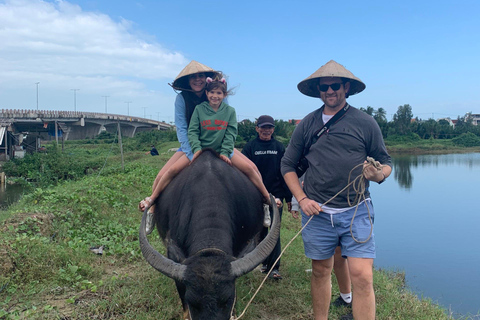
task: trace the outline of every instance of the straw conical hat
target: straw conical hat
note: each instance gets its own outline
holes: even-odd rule
[[[317,87],[320,78],[327,77],[338,77],[345,78],[350,80],[350,87],[348,95],[353,95],[360,92],[364,90],[366,86],[360,79],[356,77],[342,65],[337,63],[333,60],[332,59],[307,78],[299,83],[297,87],[300,92],[308,96],[315,97],[320,97],[320,93]]]
[[[200,73],[205,73],[207,77],[213,77],[216,72],[211,68],[207,66],[196,61],[192,60],[179,74],[175,79],[171,86],[175,89],[179,90],[183,90],[185,89],[190,90],[190,86],[188,82],[188,76],[193,74]]]

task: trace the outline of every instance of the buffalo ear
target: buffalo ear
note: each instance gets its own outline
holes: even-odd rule
[[[183,263],[185,261],[186,257],[186,256],[183,251],[176,243],[172,242],[170,242],[167,247],[168,257],[169,258],[174,261],[179,263]]]

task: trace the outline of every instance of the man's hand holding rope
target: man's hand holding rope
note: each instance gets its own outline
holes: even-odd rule
[[[391,168],[389,166],[381,165],[380,162],[374,160],[373,158],[367,157],[367,160],[364,162],[363,167],[363,174],[365,179],[371,181],[378,182],[382,182],[388,177],[391,172]],[[384,172],[384,168],[386,169],[387,172]]]
[[[305,196],[305,197],[299,200],[298,202],[302,210],[307,216],[318,215],[322,210],[319,204],[314,200],[312,200]]]

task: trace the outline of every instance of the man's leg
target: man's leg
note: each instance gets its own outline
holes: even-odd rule
[[[274,270],[279,271],[280,265],[280,258],[277,263],[275,263],[278,258],[280,257],[281,251],[281,244],[280,235],[279,237],[276,245],[274,248],[271,253],[265,261],[267,265],[268,271],[273,268]],[[277,275],[272,276],[272,273],[269,275],[275,279],[281,279],[281,276],[279,272]],[[278,208],[280,216],[280,221],[282,217],[283,208],[283,205],[282,206]],[[273,211],[271,207],[270,209],[270,215],[272,222],[273,220]],[[282,203],[283,204],[284,198],[280,198],[280,199]]]
[[[331,258],[324,260],[312,260],[311,292],[314,317],[315,320],[327,320],[328,316],[331,294],[331,273],[333,266],[334,261],[333,256]]]
[[[354,318],[357,320],[375,320],[375,296],[373,286],[373,259],[365,258],[358,258],[348,257],[348,266],[350,271],[350,275],[353,287],[353,297],[352,306]]]
[[[334,260],[334,271],[338,284],[340,293],[347,294],[351,293],[351,284],[349,272],[347,259],[343,258],[341,254],[341,248],[337,247],[335,251]]]

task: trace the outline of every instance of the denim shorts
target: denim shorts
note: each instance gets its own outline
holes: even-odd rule
[[[227,157],[230,159],[233,157],[234,153],[234,151]],[[177,149],[177,152],[184,152],[181,147]]]
[[[321,212],[313,218],[302,232],[302,236],[304,244],[305,255],[312,260],[324,260],[333,257],[336,246],[341,246],[342,253],[342,257],[370,258],[375,258],[375,243],[373,229],[370,239],[365,243],[359,243],[354,240],[350,232],[350,226],[352,218],[355,212],[355,207],[344,212],[332,215]],[[359,205],[353,222],[352,231],[353,235],[357,241],[362,242],[368,238],[374,221],[374,210],[371,201],[367,200]],[[302,212],[302,227],[311,218]],[[370,223],[368,210],[370,213],[372,224]]]

